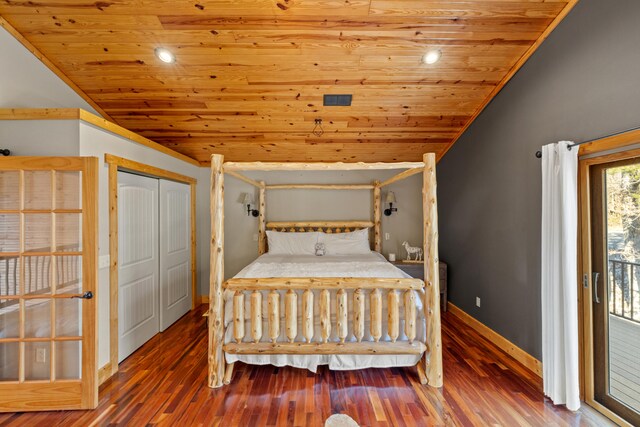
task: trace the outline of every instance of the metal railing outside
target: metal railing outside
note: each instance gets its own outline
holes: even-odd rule
[[[638,276],[640,273],[640,264],[628,261],[614,260],[609,259],[609,313],[639,323],[640,323],[640,285],[638,282]]]

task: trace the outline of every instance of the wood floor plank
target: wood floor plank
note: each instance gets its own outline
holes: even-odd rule
[[[72,411],[0,414],[0,426],[62,425],[67,426],[119,425],[226,426],[320,426],[332,413],[346,413],[363,426],[497,425],[557,425],[561,426],[602,425],[603,420],[581,412],[574,413],[553,405],[542,396],[540,378],[448,313],[442,313],[444,373],[445,383],[443,389],[435,389],[421,385],[414,368],[369,369],[350,371],[333,371],[321,366],[317,374],[288,367],[254,366],[237,363],[231,384],[219,389],[211,389],[206,386],[207,366],[207,339],[205,306],[200,306],[163,333],[157,335],[122,363],[119,372],[101,386],[99,407],[92,411]]]

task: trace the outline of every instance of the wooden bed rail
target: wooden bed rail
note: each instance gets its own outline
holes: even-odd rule
[[[300,189],[313,190],[370,190],[374,189],[374,184],[274,184],[272,185],[267,185],[265,189],[274,190]]]
[[[427,350],[426,344],[417,339],[417,290],[424,290],[425,283],[418,279],[403,278],[399,279],[385,278],[275,278],[257,279],[238,278],[228,280],[224,285],[225,290],[235,291],[233,298],[233,335],[235,342],[224,345],[224,351],[229,353],[250,354],[420,354]],[[386,302],[387,312],[387,334],[391,342],[382,342],[383,306]],[[404,308],[404,333],[407,339],[398,341],[400,334],[400,303]],[[365,319],[367,302],[369,307],[369,339],[365,339]],[[284,297],[284,332],[281,329],[280,301]],[[261,342],[263,335],[263,323],[266,318],[268,326],[267,336],[270,342]],[[263,291],[268,291],[267,298],[268,313],[263,314]],[[335,290],[335,313],[331,312],[331,290]],[[250,303],[250,316],[245,316],[245,300],[248,296]],[[338,342],[329,342],[334,325]],[[314,291],[318,291],[318,312],[315,312]],[[294,342],[299,333],[298,326],[305,342]],[[302,312],[298,315],[298,298],[302,299]],[[249,331],[244,330],[247,319],[250,325]],[[346,290],[353,290],[350,300]],[[335,314],[335,325],[330,321]],[[386,291],[386,298],[383,298],[382,290]],[[280,340],[283,333],[286,343]],[[350,315],[352,322],[349,331],[349,320]],[[355,337],[355,342],[346,341]],[[249,333],[249,341],[245,340]]]
[[[394,355],[421,354],[426,350],[426,346],[420,342],[397,342],[393,343],[385,342],[379,342],[355,343],[351,342],[343,343],[304,343],[300,342],[292,343],[281,343],[230,343],[223,346],[225,352],[232,354],[298,354],[302,355],[325,354],[379,355]]]
[[[318,170],[325,171],[348,170],[377,170],[400,169],[408,169],[424,167],[424,162],[376,162],[372,163],[358,162],[307,162],[303,163],[297,162],[224,162],[224,169],[225,173],[229,171],[309,171]],[[433,153],[428,153],[435,156]]]
[[[227,280],[224,285],[224,289],[233,290],[281,290],[296,289],[300,290],[311,289],[376,289],[417,290],[424,289],[424,283],[421,279],[407,278],[356,278],[352,277],[344,278],[334,278],[303,277],[299,278],[235,278]]]

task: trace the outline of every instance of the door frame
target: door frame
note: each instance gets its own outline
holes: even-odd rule
[[[109,165],[109,236],[110,276],[109,282],[110,292],[110,312],[109,316],[110,322],[110,361],[106,371],[102,371],[101,382],[118,372],[118,352],[119,348],[118,335],[118,285],[119,281],[118,272],[118,171],[133,172],[153,178],[165,179],[190,185],[191,201],[191,248],[192,310],[196,307],[197,297],[196,242],[196,189],[197,179],[107,153],[105,157],[105,163]]]
[[[590,167],[596,165],[640,156],[640,150],[637,146],[640,142],[640,130],[634,130],[597,140],[580,146],[579,156],[578,177],[579,216],[578,221],[579,226],[578,241],[579,248],[578,255],[578,279],[579,329],[580,361],[580,390],[581,398],[588,404],[619,425],[630,426],[628,422],[594,399],[594,366],[593,353],[594,347],[592,331],[593,327],[592,294],[591,207],[590,190],[591,186]],[[587,282],[583,284],[583,278],[586,274]]]

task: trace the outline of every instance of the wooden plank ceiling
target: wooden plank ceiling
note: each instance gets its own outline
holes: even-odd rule
[[[575,1],[555,0],[467,0],[463,1],[419,0],[42,0],[38,1],[0,0],[0,14],[98,105],[99,109],[120,125],[205,163],[212,153],[223,153],[229,161],[417,161],[424,152],[436,152],[439,158],[520,65]],[[351,107],[322,107],[322,94],[353,94]],[[156,47],[166,47],[176,55],[175,64],[164,64],[153,55]],[[441,61],[429,66],[421,57],[432,48],[442,51]],[[323,118],[323,136],[312,135],[315,118]]]

